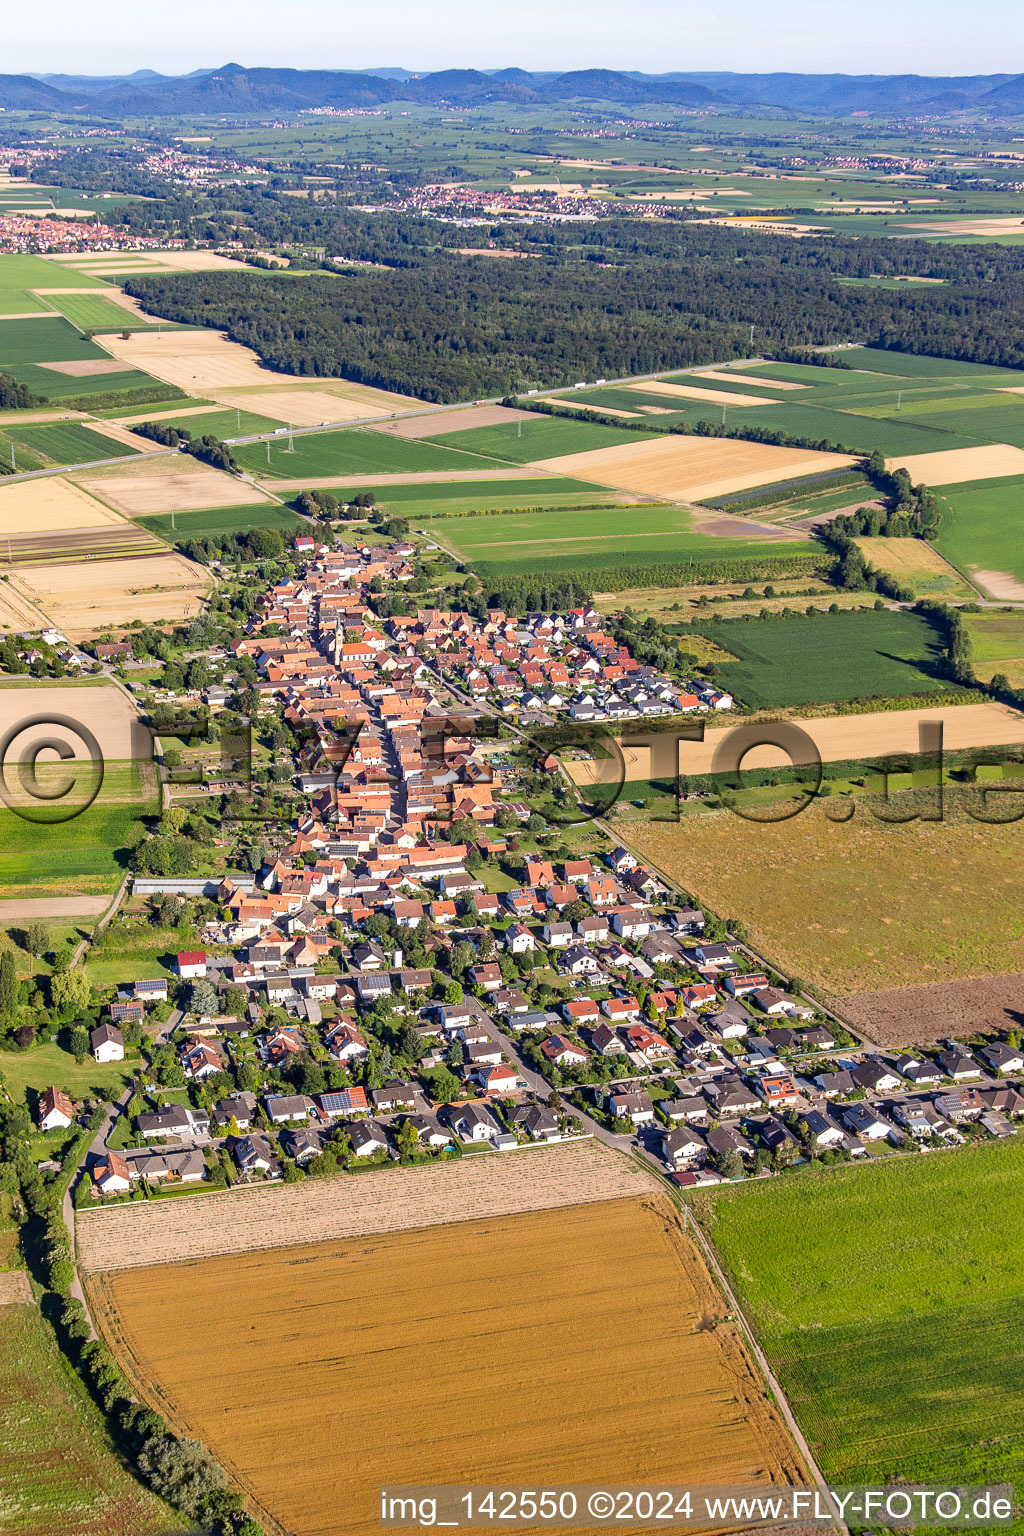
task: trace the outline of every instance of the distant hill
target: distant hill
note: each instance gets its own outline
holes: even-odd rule
[[[776,73],[672,72],[657,76],[596,68],[554,74],[513,68],[491,71],[455,69],[418,74],[392,66],[363,70],[304,70],[271,67],[249,68],[233,63],[173,78],[145,68],[127,76],[0,75],[0,106],[9,109],[39,109],[114,117],[197,114],[257,115],[318,107],[357,108],[400,102],[461,106],[500,102],[555,105],[588,100],[632,107],[723,105],[771,106],[791,111],[840,115],[852,112],[958,111],[967,109],[1001,115],[1024,113],[1024,74],[950,77]]]

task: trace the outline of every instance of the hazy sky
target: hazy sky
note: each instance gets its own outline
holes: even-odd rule
[[[172,73],[227,63],[351,69],[392,64],[423,71],[449,66],[550,68],[613,67],[650,71],[711,70],[950,74],[1024,71],[1024,5],[1015,0],[839,0],[618,0],[441,0],[178,0],[169,8],[126,0],[50,0],[44,5],[11,5],[5,10],[3,72],[126,73],[142,66]]]

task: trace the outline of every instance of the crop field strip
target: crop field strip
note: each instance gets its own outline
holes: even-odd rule
[[[354,1177],[297,1186],[255,1186],[163,1205],[118,1207],[86,1213],[78,1226],[79,1261],[88,1272],[122,1269],[288,1245],[300,1241],[325,1240],[455,1222],[481,1217],[630,1197],[656,1188],[649,1174],[624,1156],[588,1140],[561,1146],[529,1148],[499,1161],[489,1154],[431,1167],[391,1170],[385,1179]]]
[[[406,1482],[438,1483],[455,1467],[470,1484],[557,1486],[565,1474],[564,1450],[571,1427],[585,1421],[588,1433],[573,1440],[573,1481],[601,1480],[613,1464],[624,1485],[673,1479],[682,1458],[694,1482],[706,1485],[803,1483],[807,1475],[699,1253],[669,1199],[654,1194],[401,1231],[92,1276],[87,1291],[111,1346],[143,1396],[167,1413],[174,1427],[202,1438],[273,1523],[293,1536],[357,1536],[377,1519],[378,1489],[391,1483],[398,1465]],[[607,1370],[608,1340],[621,1320],[623,1286],[646,1298],[630,1326],[630,1372]],[[509,1354],[558,1362],[542,1394],[508,1391]],[[301,1460],[279,1426],[300,1392],[307,1413]],[[346,1455],[338,1461],[338,1413],[347,1414]],[[658,1372],[659,1414],[650,1414],[650,1372]],[[451,1317],[459,1317],[459,1348],[451,1348]],[[498,1176],[494,1157],[472,1160]],[[219,1304],[227,1286],[233,1299],[227,1312]],[[386,1173],[359,1182],[392,1182]],[[321,1200],[334,1187],[317,1182]],[[515,1152],[505,1162],[531,1160]]]
[[[944,1155],[863,1167],[825,1170],[801,1177],[757,1183],[699,1199],[698,1206],[826,1478],[839,1483],[885,1483],[897,1472],[909,1485],[1019,1483],[1024,1475],[1024,1402],[1018,1320],[1021,1303],[1022,1231],[1017,1212],[1024,1142],[1020,1137]]]
[[[270,439],[263,443],[239,446],[234,452],[239,463],[252,474],[291,480],[307,475],[314,478],[381,473],[418,473],[466,471],[495,465],[500,461],[467,445],[463,451],[455,451],[432,441],[406,439],[355,428],[341,431],[303,434],[295,438],[290,448],[287,438]]]
[[[5,435],[57,465],[73,465],[137,454],[142,451],[141,445],[135,446],[99,432],[81,422],[68,422],[18,428],[5,428]]]
[[[101,1415],[62,1356],[51,1329],[30,1297],[3,1305],[0,1314],[0,1484],[3,1488],[3,1529],[19,1536],[151,1536],[157,1529],[164,1536],[185,1535],[181,1521],[124,1468],[114,1452]],[[28,1282],[22,1271],[0,1279],[16,1278]]]
[[[269,503],[220,509],[178,512],[139,517],[136,523],[160,539],[173,544],[189,538],[246,532],[256,528],[272,528],[287,533],[316,531],[312,525],[297,514]]]
[[[800,539],[781,539],[769,529],[737,521],[725,537],[703,532],[693,514],[676,507],[638,506],[624,520],[620,509],[563,510],[555,521],[547,511],[437,519],[422,517],[416,523],[483,575],[495,575],[511,569],[531,573],[612,568],[619,565],[653,566],[735,559],[775,560],[781,557],[815,559],[820,553],[816,545]]]

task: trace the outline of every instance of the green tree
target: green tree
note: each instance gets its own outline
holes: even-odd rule
[[[38,957],[47,952],[50,947],[50,931],[46,924],[41,922],[33,922],[27,928],[25,934],[25,941],[26,947],[32,955]]]
[[[50,987],[52,1006],[60,1012],[81,1012],[87,1008],[90,1000],[91,990],[88,979],[82,969],[71,969],[51,978]],[[3,962],[4,957],[0,961],[0,1012],[3,1012]]]
[[[9,950],[4,950],[0,957],[0,1018],[10,1020],[15,1014],[18,1003],[18,980],[13,953]]]

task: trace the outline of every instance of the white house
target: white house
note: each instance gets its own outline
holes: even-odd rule
[[[103,1023],[91,1032],[90,1043],[93,1056],[98,1063],[106,1063],[124,1060],[124,1040],[120,1030],[112,1024]]]
[[[49,1087],[41,1094],[38,1105],[38,1122],[41,1130],[65,1129],[73,1123],[74,1115],[72,1101],[66,1093],[55,1087]]]

